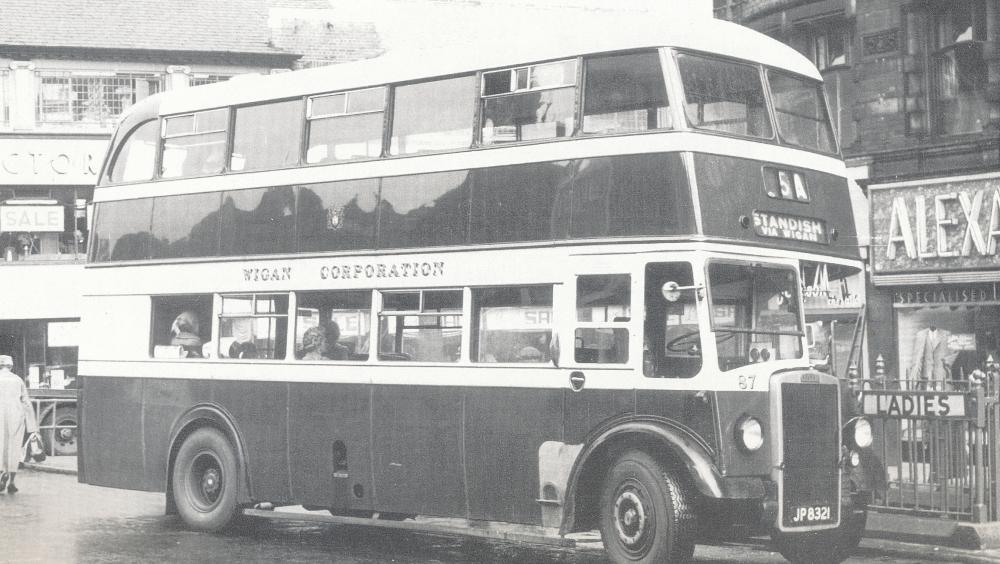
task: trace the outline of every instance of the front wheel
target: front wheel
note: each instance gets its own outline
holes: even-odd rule
[[[690,560],[694,551],[695,519],[690,507],[687,493],[679,479],[655,459],[643,451],[629,451],[620,456],[607,474],[600,501],[600,531],[605,548],[612,561],[620,564],[631,563],[681,563]]]
[[[778,551],[792,564],[838,564],[846,559],[855,551],[863,536],[867,518],[867,511],[862,509],[844,515],[841,524],[838,528],[822,531],[799,533],[785,533],[775,530],[772,535],[772,539]]]
[[[230,525],[237,515],[238,460],[228,439],[217,429],[207,427],[196,430],[183,441],[174,461],[172,477],[172,494],[178,512],[186,524],[195,529],[205,531],[218,531]]]

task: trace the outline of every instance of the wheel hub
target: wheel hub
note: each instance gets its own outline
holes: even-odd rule
[[[206,498],[213,501],[216,499],[221,488],[221,477],[217,468],[209,468],[203,473],[201,481],[201,486],[202,492]]]
[[[619,539],[626,547],[632,549],[639,548],[643,544],[647,523],[646,509],[638,494],[630,489],[619,493],[616,499],[614,511],[616,528]]]

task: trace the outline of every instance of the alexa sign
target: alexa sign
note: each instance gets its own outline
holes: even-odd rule
[[[871,190],[873,242],[875,249],[875,270],[879,272],[910,270],[956,269],[995,266],[1000,247],[1000,176],[922,186]]]
[[[64,228],[64,207],[59,205],[8,205],[0,207],[0,232],[62,232]]]

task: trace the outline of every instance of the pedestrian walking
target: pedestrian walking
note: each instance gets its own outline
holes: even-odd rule
[[[37,423],[30,402],[27,389],[22,379],[11,371],[14,365],[12,357],[0,354],[0,493],[16,493],[15,478],[19,463],[23,455],[22,443],[26,428],[29,432],[38,433]]]

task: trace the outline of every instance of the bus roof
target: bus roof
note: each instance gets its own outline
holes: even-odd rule
[[[682,19],[665,22],[636,21],[634,26],[623,26],[616,22],[580,24],[574,22],[545,35],[511,32],[509,41],[485,40],[466,49],[454,46],[430,51],[397,52],[373,59],[268,76],[252,75],[225,82],[170,92],[160,100],[159,114],[165,115],[327,92],[411,81],[596,53],[656,47],[672,47],[709,52],[781,68],[822,81],[821,75],[808,59],[793,49],[769,37],[733,23],[706,18],[697,20]],[[523,40],[523,35],[530,35],[530,40]]]

